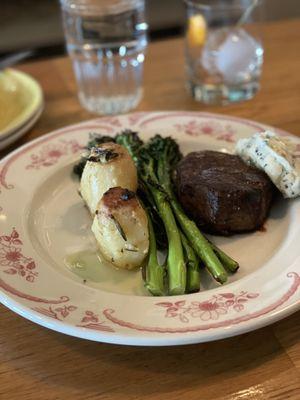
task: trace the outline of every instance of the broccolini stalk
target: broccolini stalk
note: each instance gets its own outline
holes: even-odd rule
[[[143,181],[139,180],[139,185],[137,193],[139,197],[143,203],[146,208],[152,223],[153,228],[155,236],[157,247],[160,250],[166,250],[168,246],[168,242],[167,237],[165,230],[164,225],[160,217],[157,209],[156,204],[151,193]]]
[[[168,239],[168,249],[167,264],[168,274],[169,294],[174,295],[184,294],[186,285],[186,271],[180,234],[172,209],[163,192],[158,188],[159,184],[157,177],[156,165],[153,158],[148,150],[148,146],[144,146],[136,133],[129,131],[125,131],[116,137],[116,141],[127,148],[137,166],[139,178],[151,194],[154,200],[156,208],[163,223]]]
[[[185,293],[186,281],[186,268],[184,260],[182,245],[180,236],[176,221],[171,208],[164,195],[155,189],[155,197],[160,215],[164,223],[168,239],[168,252],[167,259],[168,277],[169,295],[179,295]]]
[[[204,263],[209,271],[216,280],[222,284],[227,281],[227,274],[223,266],[213,250],[209,242],[202,234],[194,222],[187,217],[175,196],[172,189],[171,177],[171,173],[180,156],[179,148],[175,141],[170,138],[163,138],[157,135],[151,139],[149,145],[151,149],[151,154],[158,154],[157,158],[158,168],[158,180],[169,197],[169,200],[181,228],[197,254]]]
[[[139,152],[144,143],[143,142],[139,137],[137,132],[132,131],[127,129],[128,130],[125,130],[121,133],[115,136],[115,142],[125,147],[128,151],[137,167],[138,169],[139,165]]]
[[[198,292],[200,289],[200,275],[199,260],[196,255],[193,249],[188,242],[188,241],[183,233],[181,231],[181,237],[184,253],[186,263],[187,273],[186,293],[191,293]]]
[[[169,203],[164,193],[157,188],[158,182],[154,172],[154,164],[153,160],[146,151],[143,152],[144,162],[147,157],[149,162],[143,164],[143,179],[147,184],[153,196],[160,216],[163,222],[168,238],[168,250],[167,261],[168,277],[169,295],[179,295],[185,293],[186,281],[186,268],[184,260],[183,252],[180,234],[176,221]]]
[[[157,252],[156,241],[152,222],[150,217],[147,212],[148,216],[149,240],[149,251],[146,269],[145,286],[152,295],[157,296],[162,296],[165,294],[164,287],[164,271],[165,273],[164,267],[159,264],[157,257]],[[146,213],[147,211],[145,207]]]
[[[238,270],[239,266],[239,264],[224,252],[211,242],[210,243],[214,251],[220,260],[227,271],[234,273]]]
[[[179,204],[175,198],[171,198],[171,204],[177,219],[182,229],[198,255],[214,278],[214,279],[223,284],[227,281],[227,274],[223,266],[218,258],[214,252],[210,244],[207,240],[202,234],[199,230],[195,223],[188,218]]]
[[[167,249],[167,239],[165,230],[157,209],[153,196],[150,190],[148,185],[141,179],[140,175],[142,164],[139,157],[139,153],[144,143],[139,137],[137,133],[133,131],[129,130],[125,130],[119,134],[115,137],[116,143],[120,144],[126,148],[133,159],[136,166],[138,170],[139,176],[139,181],[138,194],[146,208],[151,219],[155,234],[156,240],[157,245],[159,249]]]

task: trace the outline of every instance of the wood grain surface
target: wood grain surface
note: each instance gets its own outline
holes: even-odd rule
[[[231,400],[300,399],[300,312],[269,327],[237,337],[206,344],[169,348],[157,348],[129,347],[88,342],[56,333],[31,323],[1,306],[0,329],[0,400],[7,400],[72,400],[82,399],[121,400],[148,399]],[[216,112],[254,119],[289,131],[300,136],[300,19],[278,23],[266,24],[264,35],[266,53],[261,92],[251,101],[225,107],[207,107],[193,101],[185,91],[184,80],[183,44],[181,38],[150,44],[147,56],[145,78],[145,96],[137,110],[200,110]],[[5,151],[2,155],[28,141],[57,128],[94,117],[81,108],[76,97],[76,88],[69,60],[64,57],[22,65],[20,69],[29,73],[41,83],[45,96],[45,111],[35,127],[22,139]]]

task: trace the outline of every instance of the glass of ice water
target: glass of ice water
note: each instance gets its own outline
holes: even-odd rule
[[[260,28],[262,5],[262,0],[210,0],[206,1],[190,0],[185,0],[187,15],[186,34],[185,38],[187,82],[188,88],[194,98],[204,103],[213,105],[226,104],[251,99],[259,89],[259,84],[263,61],[263,49],[260,32]]]
[[[145,21],[144,6],[144,0],[60,0],[66,40],[67,50],[72,60],[74,72],[77,80],[79,100],[83,107],[92,112],[100,114],[113,114],[126,112],[136,107],[141,100],[142,94],[143,63],[147,44],[147,25]]]

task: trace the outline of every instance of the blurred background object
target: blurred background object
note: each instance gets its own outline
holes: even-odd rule
[[[36,54],[38,56],[58,55],[65,53],[63,31],[58,0],[1,0],[1,5],[0,24],[1,28],[0,43],[0,55],[1,55],[27,48],[33,48],[38,50]],[[181,34],[185,21],[184,5],[182,0],[146,0],[146,4],[148,17],[147,18],[150,28],[150,38],[154,39]],[[300,0],[265,0],[265,20],[276,20],[280,19],[300,17]]]
[[[60,0],[61,4],[67,50],[72,61],[74,73],[77,81],[79,101],[84,108],[91,112],[102,114],[115,114],[127,112],[137,106],[142,98],[143,88],[142,84],[143,78],[143,67],[144,57],[147,45],[147,24],[145,20],[145,0]]]
[[[10,68],[0,72],[0,150],[8,146],[13,143],[21,137],[33,126],[40,116],[44,107],[43,94],[42,89],[37,81],[25,73]]]
[[[187,87],[192,96],[197,100],[209,105],[221,105],[251,99],[260,88],[260,78],[263,61],[263,45],[261,39],[262,8],[265,0],[207,0],[185,0],[187,21],[185,46],[186,62]]]

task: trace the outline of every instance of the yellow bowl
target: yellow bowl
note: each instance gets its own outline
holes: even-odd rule
[[[33,117],[38,110],[42,106],[43,100],[42,90],[38,82],[28,75],[22,72],[12,69],[7,69],[0,72],[0,139],[11,134]]]

